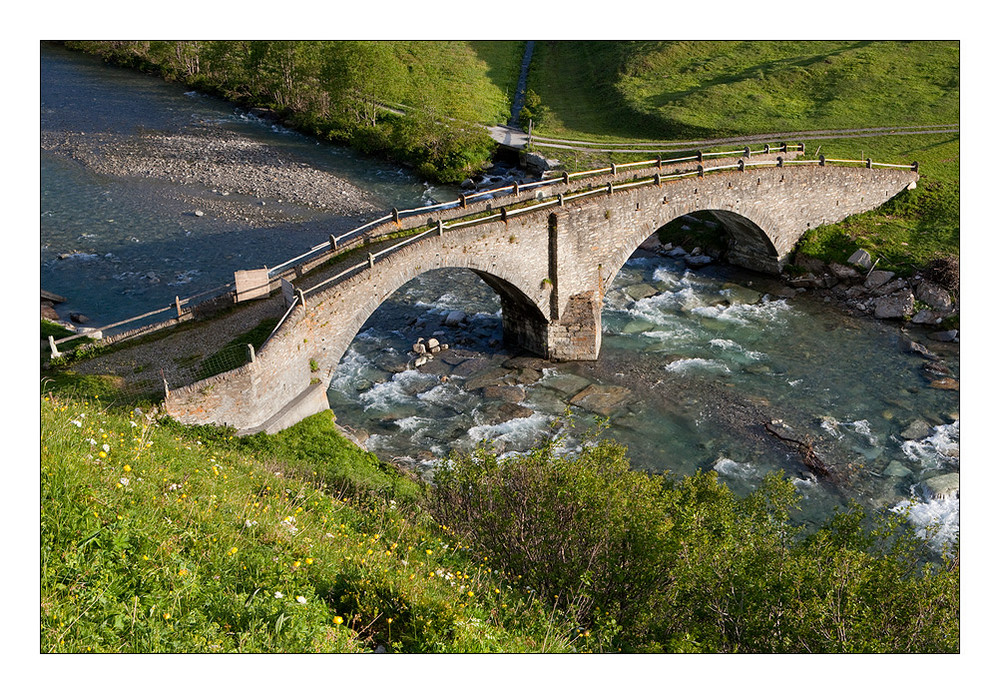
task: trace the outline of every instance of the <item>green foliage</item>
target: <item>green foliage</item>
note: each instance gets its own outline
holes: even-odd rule
[[[332,411],[325,411],[308,417],[297,424],[272,436],[261,434],[240,438],[233,443],[241,449],[251,451],[260,457],[279,459],[301,476],[315,480],[348,496],[375,495],[385,500],[394,499],[401,503],[412,504],[422,496],[421,484],[400,469],[359,448],[350,442],[338,431]]]
[[[516,83],[523,42],[345,41],[69,41],[66,46],[96,54],[108,61],[156,73],[243,105],[273,108],[287,124],[319,137],[350,144],[363,152],[410,163],[423,175],[434,180],[457,182],[488,165],[494,144],[484,129],[473,124],[492,124],[505,119],[513,92],[508,85]]]
[[[628,561],[631,556],[659,556],[674,549],[669,533],[672,521],[665,512],[659,479],[632,471],[621,446],[602,441],[574,456],[557,455],[553,442],[522,457],[502,460],[488,448],[455,459],[435,476],[434,514],[446,525],[454,528],[476,547],[496,558],[508,573],[522,576],[526,585],[557,604],[585,624],[610,620],[634,630],[654,605],[666,597],[670,579],[651,564],[638,564]]]
[[[573,139],[677,139],[816,129],[954,123],[959,121],[959,44],[955,41],[539,41],[528,84],[552,112],[545,122],[544,135]]]
[[[711,472],[671,481],[630,469],[623,447],[608,441],[588,441],[578,453],[558,453],[553,443],[520,457],[500,458],[488,449],[454,459],[437,477],[432,512],[479,551],[488,552],[510,574],[520,574],[542,599],[556,603],[593,632],[592,645],[607,650],[701,652],[952,652],[958,649],[958,563],[927,563],[924,548],[899,516],[869,519],[856,507],[833,518],[823,530],[809,537],[789,520],[800,499],[790,481],[770,476],[756,492],[740,499]]]

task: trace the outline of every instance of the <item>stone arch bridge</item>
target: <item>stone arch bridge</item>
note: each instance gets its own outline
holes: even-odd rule
[[[432,269],[467,268],[483,279],[500,296],[505,342],[551,360],[596,360],[601,350],[601,309],[606,288],[639,245],[666,223],[687,214],[709,211],[718,219],[728,244],[728,262],[764,272],[779,272],[801,235],[812,228],[875,208],[918,181],[917,164],[904,166],[828,160],[800,161],[791,152],[777,158],[722,160],[709,165],[704,160],[669,166],[660,160],[629,169],[624,166],[547,181],[544,187],[526,184],[499,190],[490,198],[473,203],[465,198],[431,218],[401,218],[396,215],[344,244],[333,238],[322,255],[269,278],[269,289],[282,282],[291,307],[274,333],[243,367],[167,392],[165,411],[183,423],[212,423],[233,426],[241,433],[274,432],[328,407],[326,387],[335,368],[364,323],[385,300],[407,282]],[[360,262],[321,280],[323,263],[352,246]],[[377,251],[373,240],[409,231],[403,241]]]

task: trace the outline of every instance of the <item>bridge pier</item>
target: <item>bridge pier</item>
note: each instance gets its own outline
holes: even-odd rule
[[[590,361],[598,359],[601,347],[601,305],[591,292],[570,297],[567,308],[559,319],[548,320],[536,311],[525,311],[523,307],[515,302],[506,301],[501,294],[501,302],[504,342],[506,346],[520,349],[552,361]]]

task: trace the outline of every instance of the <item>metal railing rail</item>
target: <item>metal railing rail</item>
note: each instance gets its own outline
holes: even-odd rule
[[[223,290],[227,290],[233,287],[233,283],[218,286],[183,299],[177,297],[174,303],[165,307],[96,328],[87,328],[77,333],[58,339],[51,340],[51,344],[58,345],[74,340],[88,337],[93,334],[102,333],[110,329],[138,321],[172,310],[178,311],[178,318],[181,317],[183,307],[191,305],[195,299],[211,294],[219,295]]]
[[[782,167],[794,162],[821,165],[828,163],[858,164],[870,167],[887,167],[916,169],[917,164],[905,165],[886,164],[863,160],[820,159],[803,162],[779,159],[747,162],[741,159],[737,163],[708,167],[699,166],[698,169],[674,174],[661,174],[616,184],[612,182],[607,185],[528,202],[522,206],[509,209],[501,207],[499,211],[486,215],[480,214],[448,221],[438,220],[436,224],[387,248],[369,254],[368,260],[351,266],[307,289],[301,290],[306,297],[360,270],[373,267],[376,262],[434,233],[442,234],[446,231],[507,219],[514,216],[556,205],[561,205],[568,201],[653,184],[658,185],[664,181],[703,176],[712,172],[729,171],[742,171],[749,167]],[[589,175],[611,172],[610,168],[578,173],[577,175]],[[494,194],[498,191],[509,190],[512,185],[486,191]],[[658,159],[645,162],[638,162],[631,165],[643,165],[658,163]],[[772,150],[764,149],[752,154],[766,154]],[[565,177],[558,179],[549,179],[553,182],[564,182]],[[419,208],[425,212],[437,206]],[[612,167],[616,170],[630,165]]]

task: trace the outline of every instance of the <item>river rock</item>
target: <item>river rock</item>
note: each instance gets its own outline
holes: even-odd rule
[[[662,246],[656,234],[653,234],[645,240],[638,247],[648,252],[659,252]]]
[[[534,411],[529,408],[523,406],[515,403],[503,403],[492,415],[488,417],[488,424],[493,425],[500,424],[514,419],[518,419],[530,417],[534,415]]]
[[[622,332],[626,334],[636,334],[645,332],[655,327],[655,324],[643,319],[634,319],[625,324],[622,329]]]
[[[906,289],[909,289],[909,283],[903,278],[896,278],[872,290],[872,296],[883,296]]]
[[[609,416],[624,405],[630,397],[631,391],[625,387],[617,386],[591,384],[570,399],[570,404],[604,416]]]
[[[829,269],[833,276],[837,278],[840,281],[847,282],[859,280],[861,276],[859,272],[851,267],[832,262],[829,265]]]
[[[629,286],[624,289],[624,293],[632,299],[636,301],[656,295],[659,293],[657,289],[649,284],[643,283]]]
[[[445,380],[450,376],[451,371],[451,367],[439,359],[435,358],[431,355],[426,356],[427,361],[420,367],[420,372],[425,374],[436,375]]]
[[[453,310],[448,313],[443,322],[445,326],[452,327],[456,327],[466,321],[467,317],[465,312],[458,310]]]
[[[923,371],[928,380],[935,380],[944,376],[951,376],[952,372],[943,361],[933,360],[923,365]]]
[[[930,425],[925,421],[916,418],[900,435],[904,440],[917,440],[925,438],[930,435],[931,429]]]
[[[937,325],[942,319],[941,315],[934,311],[925,309],[919,311],[912,317],[910,322],[917,325]]]
[[[818,275],[826,273],[826,265],[822,260],[797,252],[794,257],[793,262],[795,266],[799,267],[808,272]]]
[[[933,388],[944,390],[959,390],[959,383],[956,379],[949,377],[946,377],[932,381],[929,385]]]
[[[808,272],[806,274],[789,279],[788,284],[796,289],[805,288],[805,289],[814,288],[821,286],[820,280],[815,274]]]
[[[491,364],[490,360],[479,356],[466,359],[456,366],[453,371],[454,376],[462,378],[469,378],[489,368]]]
[[[697,255],[691,255],[684,258],[685,264],[689,267],[696,269],[707,266],[713,262],[713,257],[706,255],[701,254]]]
[[[540,371],[529,367],[522,367],[513,372],[507,377],[509,382],[518,385],[530,385],[540,380],[544,374]]]
[[[898,461],[892,461],[883,471],[883,475],[887,477],[906,477],[912,474],[909,468]]]
[[[506,385],[497,385],[495,386],[486,386],[480,390],[483,397],[488,400],[505,402],[510,403],[517,403],[522,402],[525,398],[525,392],[520,386]]]
[[[78,324],[86,324],[90,322],[89,318],[85,315],[80,313],[70,313],[70,320]]]
[[[929,281],[922,281],[917,286],[915,292],[916,298],[921,301],[936,309],[945,310],[952,308],[953,302],[947,290]]]
[[[935,356],[923,345],[917,342],[903,338],[901,338],[900,346],[902,351],[905,353],[909,353],[916,354],[928,359],[935,359]]]
[[[884,270],[874,270],[870,272],[865,280],[864,285],[866,289],[871,290],[881,286],[890,281],[895,275],[893,272]]]
[[[863,249],[857,249],[848,259],[848,263],[862,268],[867,271],[872,267],[873,262],[869,253]]]
[[[930,478],[923,481],[923,485],[928,495],[934,499],[944,499],[959,493],[960,484],[959,473],[948,473],[943,475]]]
[[[52,303],[47,301],[42,301],[40,304],[40,318],[56,322],[60,320],[58,313],[56,312]]]
[[[932,333],[928,336],[931,339],[940,342],[956,342],[958,337],[958,330],[948,330],[946,331],[940,331]]]
[[[725,283],[722,288],[723,292],[727,295],[731,304],[755,304],[759,302],[762,296],[761,292],[733,283]]]
[[[682,247],[678,246],[669,250],[666,254],[667,256],[676,258],[688,255],[687,251]]]
[[[904,290],[887,296],[880,297],[875,301],[874,312],[875,317],[881,319],[902,319],[903,317],[912,313],[914,306],[914,295],[908,290]]]
[[[528,369],[538,371],[551,367],[551,363],[540,357],[524,355],[520,355],[509,358],[502,362],[502,366],[511,369]]]
[[[502,367],[494,367],[470,377],[466,380],[464,385],[467,390],[475,390],[489,386],[502,384],[509,371],[509,370]],[[454,373],[457,375],[457,367]]]

